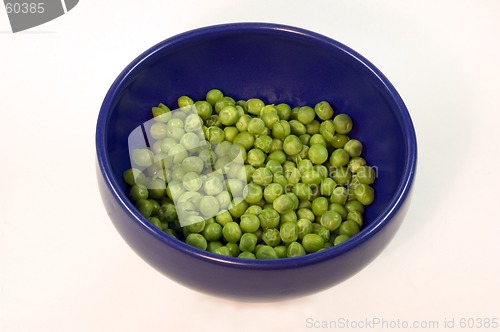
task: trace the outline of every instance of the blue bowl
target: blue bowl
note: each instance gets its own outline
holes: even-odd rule
[[[402,100],[388,79],[372,64],[362,56],[343,44],[322,35],[295,27],[258,23],[239,23],[206,27],[180,34],[157,44],[132,61],[115,80],[104,99],[97,122],[96,135],[97,167],[98,184],[104,205],[115,227],[129,246],[150,265],[168,277],[189,288],[216,296],[244,301],[273,301],[312,294],[336,285],[362,270],[385,248],[400,227],[410,203],[411,189],[415,175],[417,159],[417,142],[411,118]],[[127,138],[133,129],[150,119],[151,106],[163,102],[171,105],[180,95],[188,95],[194,99],[203,99],[207,91],[213,88],[219,88],[227,95],[240,99],[259,97],[267,103],[287,103],[293,106],[312,105],[321,100],[328,100],[339,113],[348,113],[356,125],[350,135],[362,141],[364,145],[363,156],[378,169],[378,178],[374,185],[376,200],[366,210],[364,227],[360,233],[345,243],[320,252],[300,257],[275,260],[250,260],[223,257],[197,249],[167,235],[148,222],[127,198],[127,189],[122,177],[123,171],[130,167]]]

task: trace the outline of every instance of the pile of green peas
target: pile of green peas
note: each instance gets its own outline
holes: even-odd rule
[[[128,196],[140,212],[153,224],[168,234],[195,247],[221,255],[250,259],[274,259],[300,256],[320,251],[338,245],[359,233],[362,227],[365,207],[374,201],[375,194],[372,186],[377,176],[375,167],[370,167],[362,156],[363,146],[360,141],[348,136],[353,127],[353,121],[348,114],[337,114],[328,102],[322,101],[313,106],[303,106],[292,108],[287,104],[266,104],[260,99],[237,100],[223,94],[219,89],[213,89],[207,92],[205,100],[194,101],[189,96],[181,96],[177,101],[178,110],[173,111],[163,103],[152,107],[153,120],[148,129],[150,141],[148,147],[131,150],[132,167],[124,172],[123,177],[129,188]]]

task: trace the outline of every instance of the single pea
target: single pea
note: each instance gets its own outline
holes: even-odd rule
[[[251,214],[245,213],[247,214],[243,214],[240,218],[240,226],[242,231],[248,233],[252,233],[258,230],[260,226],[260,220],[257,215],[253,214]]]
[[[289,122],[291,134],[298,136],[300,136],[304,134],[306,134],[306,126],[298,120],[291,120]]]
[[[273,175],[276,173],[283,173],[283,168],[281,164],[278,160],[272,159],[268,160],[267,159],[266,165],[265,167],[270,170]]]
[[[301,174],[299,170],[296,168],[292,168],[284,171],[284,175],[287,181],[287,184],[294,185],[299,182],[301,178]]]
[[[221,98],[215,103],[214,108],[216,113],[219,114],[224,107],[229,106],[235,106],[236,104],[235,100],[233,98],[226,96],[224,96]]]
[[[237,243],[240,239],[242,235],[242,231],[239,224],[233,221],[227,223],[223,226],[222,233],[222,234],[225,240],[230,243]]]
[[[215,176],[212,176],[207,179],[203,185],[203,189],[206,194],[212,196],[214,196],[220,193],[224,190],[224,186],[222,181],[219,177]]]
[[[311,135],[307,134],[303,134],[299,136],[300,141],[301,139],[302,144],[308,146],[310,145],[310,141]]]
[[[280,185],[284,188],[285,188],[289,185],[288,181],[284,175],[280,173],[275,173],[273,176],[273,183],[279,184]]]
[[[318,186],[320,185],[322,180],[321,176],[318,172],[313,169],[311,170],[307,170],[303,173],[301,178],[302,182],[308,185],[313,185]]]
[[[298,238],[302,240],[305,235],[313,232],[313,227],[312,222],[308,219],[298,219],[296,223],[296,224],[298,228]]]
[[[192,215],[187,218],[187,221],[191,223],[184,227],[184,231],[188,234],[193,233],[201,233],[204,229],[206,225],[206,222],[200,216],[194,215]],[[197,220],[196,223],[192,221]]]
[[[256,259],[256,257],[254,253],[245,251],[242,251],[238,256],[238,258],[247,259]]]
[[[316,115],[315,111],[312,107],[308,106],[303,106],[299,108],[297,116],[297,120],[306,125],[310,123],[315,119]]]
[[[272,208],[264,208],[261,214],[258,215],[262,228],[266,229],[269,228],[277,228],[280,222],[280,215],[277,211]]]
[[[318,235],[313,233],[308,233],[310,234],[306,234],[302,240],[302,245],[307,253],[313,253],[323,248],[325,242],[323,238],[322,237]]]
[[[222,226],[226,225],[228,223],[233,221],[233,217],[231,213],[230,212],[231,210],[227,211],[224,211],[219,213],[215,218],[216,222]],[[243,215],[243,212],[242,213]]]
[[[361,228],[363,225],[363,215],[358,211],[351,211],[347,213],[346,220],[351,220],[355,221]]]
[[[288,155],[295,155],[299,153],[301,151],[302,147],[302,143],[298,137],[294,135],[288,135],[284,140],[283,146],[284,152]]]
[[[180,108],[190,108],[191,105],[194,105],[194,102],[190,97],[186,96],[180,96],[177,101],[179,109]]]
[[[367,166],[359,166],[357,169],[356,174],[357,180],[358,178],[359,183],[366,184],[368,185],[374,183],[374,182],[376,178],[376,172],[373,167]]]
[[[335,246],[340,244],[346,241],[350,238],[350,236],[346,234],[343,234],[336,236],[333,243],[334,245]]]
[[[238,256],[240,253],[239,244],[237,243],[226,243],[225,246],[226,247],[228,248],[231,256],[234,257],[238,257]]]
[[[306,170],[313,170],[313,164],[311,160],[307,159],[302,159],[304,160],[300,160],[297,164],[297,167],[302,175]]]
[[[314,144],[310,146],[308,153],[309,160],[313,163],[317,165],[320,165],[324,163],[328,158],[328,151],[326,147],[324,145],[320,144]]]
[[[214,248],[214,253],[222,256],[231,257],[232,255],[231,251],[230,250],[228,246],[223,245],[219,247],[218,246],[215,250]]]
[[[279,245],[275,247],[272,247],[276,254],[278,259],[281,258],[286,258],[287,256],[287,246],[283,245]]]
[[[245,114],[241,116],[240,117],[236,123],[235,125],[237,129],[241,132],[247,131],[248,129],[248,125],[252,118],[252,117],[247,114]]]
[[[289,244],[287,248],[287,257],[291,258],[294,257],[298,257],[306,255],[306,252],[304,248],[301,243],[295,242],[293,242]]]
[[[285,190],[285,195],[288,195],[291,199],[293,204],[292,206],[292,210],[294,210],[294,211],[298,209],[299,203],[300,202],[297,196],[293,193],[291,189],[287,189],[289,190]]]
[[[333,122],[330,120],[326,120],[322,122],[321,121],[319,132],[327,142],[332,142],[335,134],[335,128]]]
[[[224,131],[225,140],[231,142],[233,142],[234,138],[239,134],[239,130],[234,126],[228,126],[223,129]]]
[[[150,136],[156,140],[160,140],[166,138],[168,135],[168,126],[165,124],[160,122],[156,122],[151,125],[150,130]]]
[[[247,163],[255,167],[259,167],[264,165],[266,158],[266,156],[264,152],[258,148],[253,148],[248,151],[247,156]]]
[[[279,120],[281,121],[277,122],[273,125],[272,132],[272,136],[275,138],[284,139],[290,135],[291,130],[288,121],[284,120]]]
[[[271,147],[269,153],[276,152],[274,151],[279,151],[284,152],[280,150],[284,149],[283,148],[283,140],[277,138],[273,138],[272,140]]]
[[[259,185],[264,186],[271,184],[273,179],[273,174],[270,169],[269,169],[265,167],[260,167],[255,170],[255,171],[252,176],[252,179],[254,183]]]
[[[252,118],[248,124],[248,132],[253,135],[261,135],[265,133],[266,131],[266,126],[263,120],[259,118]]]
[[[136,201],[140,199],[147,199],[149,195],[149,193],[148,188],[144,185],[140,184],[136,184],[131,187],[129,191],[129,195],[128,195],[131,200]]]
[[[215,222],[206,225],[202,232],[202,234],[207,241],[215,241],[219,240],[222,236],[222,227],[219,223]]]
[[[199,207],[200,212],[207,218],[212,217],[217,215],[220,207],[219,202],[216,197],[212,196],[203,196],[201,199]]]
[[[318,217],[319,217],[328,210],[329,204],[328,199],[325,197],[321,196],[314,199],[312,203],[312,207],[311,209],[314,215]]]
[[[133,162],[134,163],[138,166],[142,167],[146,167],[150,166],[153,162],[153,153],[150,149],[146,148],[139,148],[141,149],[136,149],[132,150],[131,158]]]
[[[156,107],[152,107],[152,112],[154,120],[158,122],[165,123],[169,121],[172,117],[172,114],[169,108],[165,105],[161,103]]]
[[[342,185],[347,185],[351,182],[352,175],[351,171],[346,167],[342,166],[343,167],[337,167],[333,170],[333,174],[332,175],[337,184]]]
[[[139,211],[141,214],[147,218],[151,216],[154,208],[153,204],[149,200],[141,198],[135,202],[135,206]]]
[[[295,210],[292,210],[288,212],[280,215],[280,226],[285,223],[287,222],[291,222],[296,223],[298,219]]]
[[[215,106],[216,102],[222,98],[223,97],[223,93],[220,90],[216,89],[212,89],[208,91],[206,95],[206,100],[211,106]]]
[[[269,203],[273,203],[276,198],[280,196],[285,193],[284,192],[283,187],[279,184],[275,183],[271,183],[265,187],[263,194],[264,195],[264,199]]]
[[[257,259],[277,259],[278,257],[277,253],[276,252],[272,247],[272,246],[267,245],[263,245],[256,249],[255,255]]]
[[[194,105],[200,118],[203,118],[201,119],[205,120],[211,116],[213,111],[212,105],[209,102],[201,100],[195,102]]]
[[[334,150],[330,156],[329,161],[330,166],[337,167],[345,166],[349,163],[350,158],[349,154],[342,148],[338,148]]]
[[[280,233],[278,229],[274,228],[266,228],[262,234],[262,240],[265,244],[269,246],[274,247],[280,244],[281,242]]]
[[[123,174],[123,177],[125,181],[129,186],[133,186],[137,184],[144,184],[146,179],[146,177],[143,172],[136,168],[129,168],[131,169],[127,169]]]
[[[252,178],[252,176],[256,169],[251,165],[246,164],[242,167],[241,167],[237,174],[237,179],[244,182],[250,182]]]
[[[327,228],[319,223],[314,223],[313,226],[313,233],[318,235],[322,237],[324,241],[324,242],[328,242],[330,238],[331,234],[331,231]]]
[[[342,222],[342,217],[338,212],[330,210],[324,212],[321,216],[320,220],[320,224],[329,230],[332,231],[336,230],[340,225]]]
[[[365,209],[364,205],[359,201],[357,200],[350,200],[345,203],[345,207],[348,212],[355,211],[357,211],[363,214]]]
[[[219,143],[224,141],[225,136],[224,131],[220,128],[216,126],[211,126],[207,128],[206,135],[206,139],[212,143]]]
[[[263,208],[261,206],[257,205],[251,205],[245,210],[245,214],[249,214],[260,215],[258,214],[262,213]]]
[[[321,123],[317,120],[313,120],[312,122],[306,125],[306,133],[312,136],[318,134],[319,134],[320,125]]]
[[[344,187],[340,186],[337,186],[333,191],[330,197],[330,201],[331,203],[335,203],[343,205],[347,201],[348,193],[348,189]]]
[[[299,219],[306,219],[312,222],[316,221],[315,220],[315,215],[312,211],[311,209],[305,208],[300,208],[297,212],[297,216]],[[311,207],[312,209],[312,204]]]
[[[239,118],[238,112],[235,106],[231,105],[228,105],[223,108],[222,109],[219,114],[219,118],[222,124],[226,126],[231,126],[235,124]]]
[[[276,104],[275,108],[280,119],[281,120],[289,120],[291,116],[291,108],[288,104],[282,103],[277,105]]]
[[[318,103],[317,103],[314,108],[316,115],[322,120],[327,120],[332,118],[334,114],[334,111],[331,105],[326,101],[322,101]]]
[[[272,160],[276,160],[281,164],[283,164],[286,160],[286,154],[282,151],[280,150],[276,150],[269,154],[267,158],[267,161]]]
[[[297,224],[293,222],[286,222],[281,225],[280,230],[280,236],[281,240],[285,243],[291,243],[297,240],[299,235],[299,230]]]
[[[163,225],[159,219],[160,218],[154,217],[149,217],[148,219],[152,224],[158,228],[163,230]]]
[[[263,193],[262,187],[254,183],[249,183],[244,187],[243,192],[243,197],[246,202],[250,204],[254,204],[259,203],[261,199],[262,201]]]
[[[337,203],[331,203],[329,207],[329,210],[334,211],[340,214],[343,220],[345,220],[347,216],[348,212],[346,208],[345,209],[345,205]]]
[[[246,131],[242,132],[241,132],[234,138],[233,143],[242,145],[246,150],[250,150],[254,145],[254,143],[255,139],[253,135]]]
[[[354,191],[354,195],[358,201],[362,203],[364,206],[369,205],[374,201],[375,195],[374,190],[370,185],[366,184],[360,184],[355,187]]]
[[[225,246],[219,241],[210,241],[212,242],[208,242],[206,250],[213,253],[217,253],[217,249]]]
[[[283,194],[275,199],[273,203],[273,207],[278,213],[283,214],[289,211],[293,210],[294,203],[292,198],[288,195],[287,194]]]
[[[206,250],[207,248],[207,240],[200,234],[194,233],[190,233],[186,238],[186,243],[202,250]]]
[[[204,162],[203,159],[197,156],[190,156],[188,157],[182,161],[182,167],[186,172],[186,173],[190,172],[194,172],[200,174],[203,170],[204,166]]]
[[[311,186],[304,183],[298,182],[300,183],[296,183],[293,187],[293,193],[302,201],[306,201],[310,200],[313,194],[312,191]]]
[[[336,132],[342,134],[348,134],[351,130],[353,126],[353,122],[350,116],[346,114],[339,114],[334,117],[333,122],[335,129]]]
[[[197,173],[191,171],[191,172],[184,173],[181,181],[184,188],[188,191],[196,192],[197,191],[202,187],[204,179],[204,177]]]
[[[320,188],[320,194],[323,196],[327,196],[327,197],[331,196],[331,195],[337,184],[336,183],[332,178],[328,177],[321,179]]]
[[[351,158],[348,164],[349,170],[354,173],[356,173],[359,167],[362,166],[366,166],[367,164],[365,159],[361,157],[355,157]]]
[[[348,139],[350,140],[346,142],[344,146],[345,151],[348,153],[351,158],[360,156],[363,150],[363,146],[361,142],[359,140],[355,139]]]
[[[258,237],[255,234],[251,233],[245,233],[241,236],[239,244],[239,249],[243,252],[253,252],[258,241]]]
[[[196,114],[188,114],[184,121],[184,131],[187,132],[193,132],[197,133],[201,132],[203,123],[203,119],[202,119]]]
[[[248,113],[258,116],[260,115],[261,110],[265,105],[263,101],[257,98],[250,98],[252,99],[248,99],[246,103]]]
[[[339,234],[342,235],[347,235],[351,237],[359,233],[360,229],[358,223],[352,220],[347,220],[343,222],[342,222],[339,228]]]
[[[265,124],[265,125],[268,129],[272,129],[273,125],[279,121],[280,119],[277,113],[268,112],[261,115],[261,118]]]
[[[254,144],[255,147],[261,149],[263,152],[268,153],[270,152],[272,145],[273,140],[270,136],[266,135],[260,135],[255,139]]]

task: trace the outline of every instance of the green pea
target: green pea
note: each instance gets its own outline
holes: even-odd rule
[[[262,187],[254,183],[249,183],[244,187],[243,192],[243,197],[246,202],[250,204],[254,204],[259,203],[263,196],[263,192]]]
[[[265,125],[268,129],[272,129],[272,128],[276,122],[277,123],[280,119],[277,113],[268,112],[261,115],[261,118],[265,124]]]
[[[342,235],[347,235],[351,237],[359,233],[360,229],[358,223],[352,220],[347,220],[343,222],[342,222],[339,228],[339,234]]]
[[[220,205],[219,207],[219,202],[216,197],[212,196],[203,196],[201,199],[199,209],[202,214],[206,217],[212,217],[217,215],[219,211]]]
[[[198,116],[204,120],[208,119],[212,114],[213,110],[213,105],[206,101],[200,100],[201,101],[196,101],[194,105],[197,111]]]
[[[257,216],[259,217],[261,226],[265,229],[270,228],[277,228],[280,222],[280,215],[277,211],[272,208],[264,208],[261,213]]]
[[[272,183],[265,187],[265,188],[263,193],[265,201],[269,203],[273,203],[276,198],[280,196],[284,193],[283,188],[280,184],[274,183]]]
[[[360,156],[363,150],[363,146],[361,142],[359,140],[355,139],[351,139],[345,143],[344,148],[351,158]]]
[[[366,161],[364,158],[360,157],[355,157],[351,158],[348,164],[348,167],[351,172],[356,173],[359,167],[362,166],[366,166]]]
[[[236,243],[226,243],[225,246],[226,247],[228,248],[231,256],[234,257],[238,257],[238,256],[240,253],[239,245]]]
[[[296,223],[296,224],[298,228],[298,238],[302,240],[305,235],[313,232],[313,225],[311,221],[308,219],[298,219]]]
[[[226,141],[233,142],[235,137],[239,134],[239,130],[235,127],[233,126],[228,126],[223,129]]]
[[[215,176],[212,176],[207,179],[203,185],[203,189],[206,194],[212,196],[214,196],[220,193],[224,190],[224,186],[222,181],[219,177]]]
[[[320,224],[329,230],[332,231],[336,230],[340,225],[342,221],[342,217],[338,212],[330,210],[324,212],[321,216],[320,220]]]
[[[236,104],[235,100],[233,98],[226,96],[224,96],[218,100],[214,105],[215,111],[218,115],[224,107],[229,106],[235,106]]]
[[[251,165],[255,167],[259,167],[265,164],[266,157],[265,153],[261,150],[257,148],[253,148],[248,151],[247,156],[247,162]]]
[[[359,182],[363,184],[367,184],[368,185],[374,183],[374,182],[376,178],[376,173],[374,169],[369,166],[359,166],[356,171],[356,176]]]
[[[265,133],[266,131],[266,126],[263,120],[259,118],[252,118],[248,124],[248,132],[253,135],[261,135]]]
[[[278,229],[274,228],[266,228],[262,234],[262,239],[266,245],[273,247],[278,246],[281,242],[280,233]]]
[[[206,135],[206,139],[212,143],[219,143],[224,141],[225,136],[224,131],[220,128],[216,126],[211,126],[207,128]]]
[[[318,217],[320,217],[323,213],[327,211],[329,206],[329,203],[327,198],[321,196],[314,199],[312,203],[312,207],[311,209],[314,215]]]
[[[255,234],[251,233],[245,233],[241,236],[239,244],[239,249],[243,252],[253,252],[258,241],[258,237]]]
[[[267,160],[276,160],[281,164],[283,164],[286,160],[286,155],[283,151],[279,150],[276,150],[268,155]]]
[[[152,214],[154,207],[152,203],[149,200],[141,198],[136,201],[135,206],[143,216],[148,217],[150,217]]]
[[[319,131],[326,141],[331,143],[334,139],[335,129],[333,122],[330,120],[326,120],[322,122],[321,122]]]
[[[300,135],[306,134],[306,126],[298,120],[291,120],[289,122],[291,133],[297,136],[302,136]]]
[[[340,244],[346,241],[350,238],[350,236],[346,234],[343,234],[336,236],[333,243],[334,245],[335,246]]]
[[[257,215],[253,214],[246,213],[241,216],[240,221],[240,226],[242,231],[248,233],[252,233],[258,230],[260,226],[260,220]]]
[[[301,178],[301,174],[299,170],[297,168],[293,168],[284,171],[284,175],[286,179],[288,184],[292,185],[292,186],[299,182]]]
[[[334,113],[334,111],[332,107],[329,103],[325,101],[322,101],[316,104],[314,109],[316,113],[317,116],[322,120],[327,120],[333,117]]]
[[[353,126],[353,122],[350,116],[346,114],[339,114],[334,117],[333,122],[335,129],[336,132],[342,134],[348,134],[351,130]]]
[[[303,106],[299,108],[297,116],[297,120],[304,124],[308,124],[312,122],[315,119],[316,115],[315,111],[312,107],[308,106]]]
[[[299,153],[302,149],[302,143],[298,137],[294,135],[288,135],[284,140],[283,146],[284,152],[288,155],[295,155]]]
[[[274,138],[284,139],[290,135],[291,130],[288,121],[284,120],[280,120],[280,121],[275,123],[273,126],[272,130],[272,134]]]
[[[203,235],[195,233],[190,233],[186,238],[186,243],[202,250],[206,250],[208,245],[207,241],[203,236]]]
[[[366,184],[360,184],[355,187],[354,192],[356,199],[364,205],[369,205],[373,202],[375,197],[374,190],[370,185]]]
[[[288,195],[284,194],[280,196],[279,196],[275,199],[273,203],[273,207],[278,213],[283,214],[292,210],[294,205],[293,199]]]
[[[265,167],[261,167],[257,169],[256,169],[252,176],[252,179],[254,183],[259,185],[264,186],[271,184],[273,180],[273,174],[270,169],[269,169]]]
[[[152,151],[146,148],[142,148],[140,149],[136,149],[132,150],[131,158],[133,162],[134,163],[138,166],[142,167],[146,167],[150,166],[153,162],[153,155],[154,155]]]
[[[277,253],[276,252],[272,247],[272,246],[267,245],[263,245],[256,249],[255,255],[257,259],[277,259],[278,257]]]
[[[212,89],[208,91],[206,95],[206,100],[211,106],[215,106],[216,102],[222,98],[223,97],[223,93],[220,90],[216,89]]]
[[[189,222],[191,223],[184,227],[185,232],[189,234],[192,233],[201,233],[204,229],[206,225],[206,224],[205,220],[201,219],[201,217],[196,215],[192,215],[187,218],[188,223]],[[195,221],[196,219],[196,222],[192,222]]]
[[[247,259],[256,259],[255,253],[254,255],[252,252],[242,251],[238,256],[238,258]]]
[[[363,214],[358,211],[351,211],[347,213],[346,220],[352,220],[356,222],[360,227],[363,225]]]
[[[216,222],[222,226],[226,225],[228,223],[233,221],[233,217],[231,212],[230,214],[231,209],[228,211],[224,211],[218,214],[215,218]],[[240,213],[243,214],[243,212]],[[239,217],[239,216],[240,215],[236,216]]]
[[[304,183],[298,182],[300,183],[296,183],[293,187],[293,193],[302,201],[307,201],[312,197],[313,193],[310,185],[308,185]]]
[[[263,101],[257,98],[250,98],[252,99],[248,99],[246,103],[248,113],[259,116],[261,111],[261,110],[265,105]]]
[[[252,118],[252,117],[247,114],[245,114],[241,116],[240,117],[236,123],[235,125],[237,129],[241,132],[244,132],[248,130],[248,125]]]
[[[283,245],[279,245],[275,247],[273,247],[273,249],[278,257],[276,258],[286,258],[287,256],[287,246]]]
[[[273,175],[276,173],[283,173],[283,168],[281,164],[278,160],[272,159],[266,161],[266,168],[270,170]]]
[[[347,135],[336,133],[333,137],[331,141],[330,140],[331,145],[335,148],[343,148],[345,145],[350,139]]]
[[[235,124],[239,118],[238,112],[235,106],[231,105],[228,105],[221,109],[221,110],[219,114],[219,118],[222,124],[226,126],[231,126]]]
[[[308,146],[310,145],[310,141],[311,135],[307,134],[303,134],[299,136],[300,141],[301,139],[302,144]]]
[[[316,221],[315,220],[315,215],[310,209],[306,208],[300,208],[297,212],[297,216],[299,219],[306,219],[312,222]],[[311,203],[311,207],[312,209],[312,205]]]
[[[316,186],[320,185],[320,184],[322,180],[321,176],[318,172],[313,169],[314,170],[307,170],[303,173],[301,178],[303,183],[310,185],[314,185]]]
[[[302,240],[302,245],[307,253],[313,253],[323,248],[325,242],[323,238],[317,234],[311,233],[310,234],[306,234]]]
[[[317,120],[313,120],[312,122],[306,125],[306,133],[312,136],[319,133],[320,126],[320,122]]]
[[[241,167],[237,174],[237,179],[244,182],[250,182],[254,173],[256,169],[251,165],[246,164],[242,167]]]
[[[210,241],[212,242],[208,242],[206,250],[213,253],[218,253],[218,249],[225,246],[219,241]],[[226,249],[227,251],[227,248]]]
[[[134,201],[136,201],[140,199],[147,199],[149,195],[149,192],[147,187],[141,184],[136,184],[131,187],[129,191],[129,198]]]
[[[277,138],[273,138],[272,140],[271,147],[269,153],[276,152],[274,151],[279,151],[284,152],[282,151],[283,147],[283,140]]]
[[[214,253],[218,254],[219,255],[228,257],[232,257],[232,254],[228,246],[223,245],[219,247],[218,246],[215,250],[214,248]]]
[[[306,252],[303,246],[298,242],[293,242],[289,244],[287,248],[287,254],[286,252],[287,257],[291,258],[294,257],[298,257],[306,255]]]
[[[194,172],[200,174],[203,170],[204,166],[204,162],[203,159],[197,156],[190,156],[188,157],[182,161],[182,170],[183,168],[186,172],[186,173],[190,172]]]
[[[342,148],[338,148],[334,150],[330,156],[329,162],[331,166],[336,167],[346,166],[349,162],[350,158],[349,154]]]
[[[186,96],[182,96],[177,99],[178,104],[178,107],[182,109],[183,108],[190,108],[191,105],[194,105],[194,102],[190,97]]]
[[[333,179],[335,180],[337,184],[342,185],[347,185],[351,182],[352,175],[351,171],[346,167],[336,167],[333,171]]]
[[[208,241],[215,241],[219,240],[222,236],[222,227],[219,223],[215,222],[206,225],[202,232],[203,237]]]
[[[320,187],[320,194],[324,196],[331,196],[331,195],[337,184],[336,183],[332,178],[326,177],[321,180]]]
[[[291,222],[296,223],[298,219],[296,214],[295,210],[293,210],[286,213],[280,215],[280,225],[281,225],[287,222]]]
[[[352,201],[348,201],[345,203],[345,207],[348,212],[355,211],[359,211],[362,215],[364,212],[365,207],[364,206],[360,201],[356,200],[350,200]]]
[[[172,117],[172,114],[169,108],[165,105],[161,103],[156,107],[152,107],[152,113],[155,121],[159,122],[164,123],[168,122]]]
[[[293,222],[286,222],[281,225],[280,230],[280,236],[281,240],[285,243],[291,243],[297,240],[299,235],[299,230],[297,224]]]
[[[203,184],[204,178],[199,174],[195,172],[188,172],[183,175],[181,182],[182,181],[183,188],[189,191],[195,192],[197,191],[201,188]]]
[[[347,201],[348,193],[348,189],[344,187],[340,186],[334,189],[330,197],[330,201],[333,203],[341,204],[343,205]]]
[[[261,149],[263,152],[268,153],[270,152],[272,145],[273,140],[270,136],[266,135],[260,135],[255,139],[254,144],[255,147]]]
[[[233,143],[242,145],[246,150],[250,150],[254,145],[254,143],[255,139],[253,135],[248,132],[244,131],[245,132],[241,132],[234,138]]]
[[[225,240],[230,243],[237,243],[240,239],[242,235],[242,231],[238,223],[237,223],[233,221],[227,223],[223,226],[222,233],[222,234]]]
[[[277,105],[276,104],[275,108],[280,119],[281,120],[289,120],[291,117],[291,108],[288,104],[282,103]]]
[[[314,144],[310,146],[308,153],[309,160],[313,163],[317,165],[320,165],[324,163],[328,158],[328,151],[326,147],[324,145],[320,144]]]
[[[347,218],[348,211],[347,210],[345,207],[345,205],[337,203],[331,203],[329,209],[329,210],[334,211],[340,214],[343,220]]]

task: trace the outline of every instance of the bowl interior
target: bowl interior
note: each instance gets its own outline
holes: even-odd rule
[[[153,47],[135,60],[123,71],[110,90],[103,106],[107,111],[103,126],[105,153],[112,173],[109,181],[115,183],[118,196],[126,197],[126,187],[122,177],[123,171],[130,167],[127,138],[131,131],[151,117],[151,107],[161,102],[176,109],[176,99],[182,95],[188,95],[195,100],[204,98],[207,91],[216,87],[235,99],[261,98],[265,103],[287,103],[291,106],[312,105],[323,100],[330,102],[337,113],[348,113],[354,120],[354,129],[348,136],[361,140],[364,145],[363,157],[378,170],[378,179],[374,185],[376,192],[376,200],[365,212],[366,227],[388,212],[402,190],[408,176],[414,139],[407,131],[411,126],[411,121],[404,105],[397,93],[384,76],[364,58],[344,45],[320,35],[299,29],[283,26],[242,24],[216,27],[188,32],[165,41]],[[131,203],[128,208],[135,210]]]

